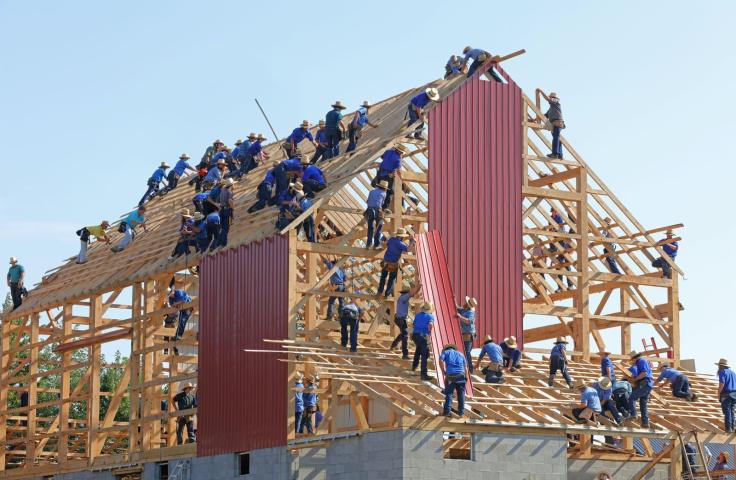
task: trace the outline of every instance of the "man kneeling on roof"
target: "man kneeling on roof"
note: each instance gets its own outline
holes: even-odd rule
[[[348,342],[348,328],[349,330],[349,334],[350,352],[357,352],[357,342],[359,331],[359,324],[360,320],[363,315],[363,310],[357,306],[354,302],[347,298],[347,302],[340,310],[341,340],[341,344],[343,348],[347,348]]]
[[[446,417],[451,417],[451,407],[453,396],[453,392],[457,392],[457,400],[458,404],[457,413],[461,418],[464,414],[465,392],[466,378],[465,374],[466,370],[466,360],[463,354],[457,351],[457,347],[453,344],[446,344],[439,359],[443,375],[445,379],[445,386],[444,390],[445,398],[442,415]]]
[[[190,247],[194,246],[196,250],[196,234],[199,233],[194,230],[194,220],[188,209],[184,209],[181,213],[181,222],[179,231],[180,237],[171,254],[167,260],[170,261],[182,255],[188,255],[190,252]]]
[[[486,383],[504,383],[502,365],[503,367],[503,353],[501,347],[494,342],[492,336],[486,335],[483,347],[482,347],[475,367],[480,370],[483,358],[487,355],[489,358],[489,364],[481,370],[485,376]]]
[[[601,406],[601,412],[610,412],[616,424],[620,426],[622,423],[622,418],[616,406],[616,402],[612,398],[612,389],[613,383],[609,377],[605,376],[601,376],[593,386],[597,393]]]
[[[573,405],[572,414],[575,419],[578,423],[586,423],[591,420],[594,424],[597,424],[596,415],[602,413],[601,404],[597,393],[595,389],[586,385],[584,381],[579,379],[574,382],[573,388],[581,393],[579,404]]]
[[[671,367],[669,362],[662,362],[660,366],[660,373],[654,384],[658,386],[671,385],[671,388],[673,396],[691,401],[695,401],[697,399],[697,395],[690,390],[690,385],[688,377],[683,373]]]
[[[504,339],[504,341],[500,344],[503,354],[503,363],[504,368],[509,368],[509,372],[513,372],[520,368],[520,362],[522,354],[521,350],[518,347],[517,341],[515,336],[511,336]]]
[[[145,212],[147,210],[143,204],[134,211],[129,214],[120,224],[119,231],[124,234],[123,239],[115,246],[110,249],[114,252],[118,252],[122,251],[135,239],[136,235],[135,230],[138,226],[142,226],[144,232],[147,232]]]
[[[288,188],[281,193],[278,198],[277,201],[279,205],[279,213],[276,224],[276,228],[280,230],[287,227],[300,213],[300,201],[304,195],[302,185],[299,181],[289,184]]]

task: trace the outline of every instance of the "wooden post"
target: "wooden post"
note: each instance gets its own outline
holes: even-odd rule
[[[154,311],[155,309],[155,281],[151,280],[145,283],[143,293],[143,309],[144,315]],[[141,421],[141,450],[148,451],[153,448],[153,430],[151,420]],[[151,416],[152,412],[152,387],[148,386],[140,389],[142,408],[142,418],[147,418]],[[150,382],[153,378],[153,352],[146,351],[142,356],[143,363],[142,368],[142,379],[143,383]],[[141,322],[141,339],[142,347],[146,349],[153,346],[153,336],[149,334],[149,330],[148,325],[151,321],[147,319]]]
[[[576,220],[576,231],[581,237],[577,244],[577,268],[580,274],[577,289],[577,306],[581,321],[579,334],[581,342],[579,346],[575,344],[576,350],[583,351],[583,360],[589,362],[591,357],[590,350],[590,317],[589,300],[590,278],[588,256],[589,246],[588,235],[589,231],[588,222],[587,181],[587,169],[580,167],[575,190],[582,195],[577,203]]]
[[[134,283],[132,289],[132,304],[131,317],[132,325],[130,366],[131,370],[130,385],[130,412],[129,435],[129,444],[128,451],[129,455],[138,450],[139,443],[141,438],[140,434],[142,425],[139,422],[140,416],[140,371],[141,363],[140,359],[141,355],[137,353],[142,347],[141,319],[142,309],[142,299],[143,291],[141,283]]]
[[[37,412],[35,406],[38,402],[37,388],[38,380],[36,376],[38,369],[39,349],[38,345],[39,321],[39,315],[36,313],[31,315],[31,335],[30,344],[33,346],[30,348],[29,363],[28,401],[26,442],[26,460],[27,464],[31,465],[35,463],[36,453],[36,422]]]
[[[64,370],[61,375],[61,381],[59,401],[59,421],[58,460],[60,465],[66,464],[68,457],[68,452],[69,434],[67,433],[69,429],[69,421],[70,403],[61,400],[69,398],[71,391],[71,370],[66,369],[71,365],[72,359],[72,350],[67,350],[62,353],[62,366]],[[63,333],[65,337],[72,333],[72,327],[73,307],[69,304],[65,304],[62,308],[62,317],[61,317]]]
[[[92,465],[96,457],[96,453],[102,449],[99,444],[100,408],[100,386],[101,364],[101,344],[97,343],[89,347],[89,367],[91,371],[88,390],[89,398],[87,407],[88,425],[88,435],[87,448],[89,465]],[[90,298],[89,328],[92,335],[95,334],[101,325],[102,311],[102,297],[98,295]]]
[[[670,346],[673,352],[673,357],[672,359],[674,368],[679,368],[680,364],[680,335],[679,312],[679,285],[678,281],[679,276],[678,272],[672,270],[672,286],[667,289],[667,296],[668,314],[670,325]]]
[[[676,479],[681,478],[683,457],[682,453],[683,447],[682,443],[675,437],[672,441],[674,445],[670,455],[670,463],[669,470],[670,478]]]
[[[8,352],[10,345],[10,332],[9,334],[10,323],[3,319],[0,323],[0,332],[2,336],[0,348],[0,445],[6,445],[7,437],[7,421],[8,395],[9,387],[8,383],[10,354]],[[4,447],[0,453],[0,471],[4,471],[6,464],[6,453],[7,449]]]
[[[297,316],[296,305],[299,301],[299,297],[294,288],[297,283],[298,273],[298,261],[297,238],[295,230],[291,230],[288,234],[289,245],[288,248],[289,253],[288,266],[288,318],[286,319],[288,323],[288,338],[295,341],[297,334]],[[287,396],[286,400],[287,404],[286,439],[293,440],[296,435],[296,429],[294,413],[295,411],[295,395],[291,392],[291,388],[297,375],[296,354],[288,354]],[[316,273],[316,261],[314,253],[307,253],[307,284],[310,284]],[[312,296],[311,302],[308,300],[305,306],[305,312],[310,311],[314,312],[314,301]],[[309,266],[310,256],[313,263]],[[305,322],[307,321],[305,313]]]

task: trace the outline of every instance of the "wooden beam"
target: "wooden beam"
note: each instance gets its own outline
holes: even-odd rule
[[[128,337],[131,333],[133,329],[129,328],[130,329],[122,329],[109,332],[91,337],[88,337],[77,341],[60,344],[52,350],[56,353],[62,353],[66,351],[75,350],[80,348],[92,346],[117,340]]]

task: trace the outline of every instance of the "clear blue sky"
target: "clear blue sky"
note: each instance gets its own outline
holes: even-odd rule
[[[526,47],[528,53],[504,66],[529,94],[538,86],[560,92],[567,121],[566,137],[646,226],[653,227],[680,222],[686,223],[679,261],[689,277],[681,286],[684,355],[697,357],[699,370],[711,370],[709,363],[724,355],[736,363],[736,326],[729,308],[735,284],[728,238],[734,238],[734,224],[726,213],[730,200],[733,157],[728,141],[736,126],[734,92],[736,3],[729,1],[693,2],[510,2],[467,1],[452,7],[446,2],[394,2],[92,1],[0,1],[0,151],[5,181],[0,193],[0,256],[18,256],[27,269],[30,283],[77,251],[76,228],[105,219],[115,219],[138,200],[152,171],[162,159],[172,163],[182,151],[196,157],[218,136],[228,144],[252,131],[269,133],[252,100],[258,96],[282,136],[304,118],[318,119],[337,98],[353,106],[364,99],[378,100],[442,75],[445,58],[469,44],[502,54]]]

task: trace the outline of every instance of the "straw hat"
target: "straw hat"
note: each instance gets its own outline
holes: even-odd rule
[[[231,178],[227,178],[229,179],[222,180],[220,183],[220,185],[224,188],[228,188],[233,186],[234,184],[234,180]]]
[[[370,108],[371,106],[371,105],[368,100],[364,100],[361,106],[366,108]]]
[[[302,378],[304,381],[310,384],[314,384],[315,382],[315,378],[312,376],[306,376]]]
[[[12,264],[14,264],[18,262],[18,259],[16,257],[12,257],[12,255],[9,259],[9,263]]]
[[[218,139],[216,139],[213,143],[213,145],[215,145],[219,144],[224,145],[224,142],[222,140]]]
[[[559,98],[556,92],[551,92],[549,95],[550,98]]]
[[[300,163],[303,165],[308,165],[311,163],[309,157],[305,155],[301,155],[299,156],[300,160]]]
[[[161,161],[160,168],[170,168],[170,165],[164,161],[162,163]]]
[[[189,209],[187,208],[185,208],[180,212],[181,216],[187,217],[191,217],[192,216]]]
[[[195,212],[193,218],[195,221],[199,221],[205,218],[205,216],[200,212]]]
[[[241,139],[237,139],[234,143],[234,145],[238,146],[242,144],[243,142],[243,140]]]
[[[461,53],[465,54],[473,48],[470,46],[466,46],[463,50],[463,52]]]
[[[330,105],[334,108],[339,109],[341,110],[346,108],[341,101],[337,100],[334,104]]]
[[[449,350],[450,349],[457,350],[457,346],[455,344],[447,343],[449,344],[445,344],[444,348],[443,346],[443,351]]]
[[[670,367],[670,363],[668,362],[661,362],[659,366],[659,369],[662,370]]]
[[[309,121],[307,120],[303,120],[303,122],[299,125],[302,127],[304,127],[309,128],[311,125]]]
[[[606,217],[605,216],[604,221],[606,224],[610,224],[612,223],[612,219],[610,217]]]
[[[408,148],[402,144],[399,143],[395,145],[393,147],[394,151],[395,150],[400,153],[400,154],[405,155],[409,152]]]
[[[486,335],[485,338],[484,343],[493,342],[493,339],[491,335]]]
[[[514,335],[504,339],[504,344],[505,342],[507,346],[513,348],[517,346],[517,341]]]
[[[104,228],[108,228],[110,224],[109,221],[105,220],[103,220],[100,225]]]
[[[434,306],[432,302],[425,302],[420,308],[422,312],[431,312],[434,310]]]
[[[320,119],[318,122],[318,126],[323,127],[327,124],[326,123],[324,119]]]
[[[478,304],[477,300],[473,297],[467,296],[465,297],[465,301],[468,306],[472,308],[476,308]]]
[[[435,102],[439,100],[439,92],[437,88],[432,87],[425,89],[425,92],[429,98],[430,100],[435,101]]]
[[[404,228],[400,228],[398,229],[397,230],[395,236],[405,238],[409,236],[409,235]]]
[[[729,368],[728,361],[727,359],[723,358],[721,358],[718,363],[714,364],[720,367],[727,368]]]
[[[256,134],[252,132],[251,131],[247,137],[249,139],[255,139],[257,138],[257,134]]]
[[[633,359],[638,358],[642,356],[642,353],[635,351],[637,350],[632,350],[629,354],[630,359]]]
[[[182,386],[181,390],[183,391],[187,389],[191,389],[195,388],[194,384],[190,383],[192,382],[188,382]]]
[[[186,160],[190,159],[190,158],[186,153],[182,153],[179,158],[179,159]]]
[[[289,184],[289,188],[292,188],[298,192],[302,192],[303,190],[303,185],[301,182],[297,181],[298,182],[291,183]]]
[[[604,356],[609,355],[612,353],[609,351],[605,350],[601,350],[598,352],[599,356]]]
[[[380,188],[384,189],[388,189],[389,187],[389,185],[387,181],[386,180],[382,180],[378,182],[377,186]]]
[[[586,388],[586,383],[581,379],[576,379],[573,384],[573,388],[576,389]]]
[[[566,340],[566,337],[557,337],[555,344],[566,344],[570,343]]]
[[[226,165],[226,161],[224,159],[220,159],[217,161],[217,165]]]
[[[256,138],[258,141],[262,141],[268,139],[261,133],[259,133]]]
[[[603,376],[599,377],[598,382],[599,386],[604,390],[610,390],[612,386],[612,382],[610,378],[606,376]]]
[[[667,236],[672,236],[674,235],[673,230],[669,229],[671,230],[667,230],[666,233]]]

